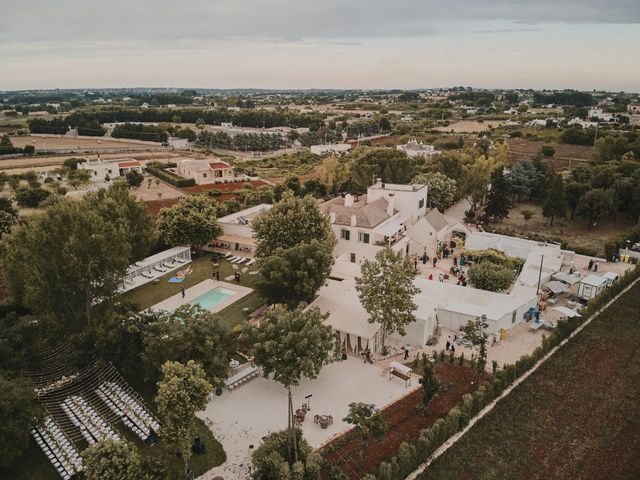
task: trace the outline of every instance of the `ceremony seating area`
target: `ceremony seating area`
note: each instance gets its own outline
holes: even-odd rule
[[[43,427],[34,428],[30,431],[36,442],[64,480],[68,480],[76,473],[82,471],[82,458],[77,450],[56,424],[51,417],[46,417]]]
[[[144,441],[148,440],[152,433],[152,430],[157,432],[159,428],[159,424],[147,410],[131,395],[115,382],[105,382],[96,389],[96,393],[109,408],[113,412],[122,419],[123,423],[133,431],[140,439]]]
[[[85,440],[90,444],[96,443],[98,441],[109,438],[116,440],[121,438],[82,396],[70,396],[60,405],[62,409],[76,427],[79,428]]]
[[[225,385],[228,389],[232,390],[247,382],[256,377],[260,375],[260,368],[250,364],[234,374],[225,381]]]

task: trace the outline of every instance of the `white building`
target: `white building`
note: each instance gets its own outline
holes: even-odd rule
[[[615,118],[613,114],[609,113],[605,113],[602,108],[592,108],[588,110],[588,119],[594,119],[605,122],[616,122],[618,118]]]
[[[210,248],[214,248],[236,252],[246,255],[253,255],[255,248],[254,234],[251,225],[252,220],[261,213],[267,211],[273,207],[269,204],[260,204],[241,211],[222,217],[217,220],[223,231],[222,235],[209,245]]]
[[[177,161],[177,174],[182,177],[187,178],[193,178],[198,185],[218,183],[224,183],[236,181],[236,178],[233,173],[233,168],[227,163],[215,157],[203,160],[183,159]]]
[[[609,284],[609,282],[607,278],[595,275],[590,275],[585,278],[579,282],[578,287],[578,298],[588,301],[594,298],[604,290]]]
[[[464,239],[472,232],[467,226],[461,223],[450,223],[443,214],[434,208],[428,210],[425,216],[413,224],[408,226],[407,231],[410,238],[410,254],[422,255],[426,253],[429,257],[433,257],[445,245],[449,243],[456,234]]]
[[[598,122],[582,120],[578,117],[576,117],[568,121],[568,125],[573,126],[573,125],[577,125],[583,128],[593,128],[597,127],[598,123]]]
[[[351,145],[347,143],[339,143],[335,144],[328,144],[312,145],[310,148],[311,153],[322,156],[328,154],[339,154],[347,152],[351,149]]]
[[[92,173],[92,178],[94,182],[100,182],[112,180],[119,177],[124,176],[131,171],[143,172],[143,167],[142,163],[136,160],[128,158],[129,159],[113,159],[84,162],[78,164],[78,168],[87,170]]]
[[[405,153],[410,157],[414,157],[421,156],[428,157],[437,154],[441,153],[441,151],[435,149],[435,147],[431,145],[425,144],[414,139],[403,145],[396,145],[397,150],[401,151]]]
[[[409,253],[409,238],[407,234],[407,227],[422,218],[426,214],[427,189],[425,185],[408,185],[386,184],[379,181],[374,185],[368,188],[366,196],[354,197],[349,194],[332,199],[320,205],[320,209],[330,217],[332,229],[338,241],[333,255],[357,264],[364,259],[373,259],[378,251],[385,246],[389,246],[396,252]]]
[[[635,115],[640,114],[640,103],[631,103],[627,105],[627,112]]]

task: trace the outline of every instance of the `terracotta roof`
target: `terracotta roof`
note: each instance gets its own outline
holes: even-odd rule
[[[125,162],[120,162],[119,161],[118,166],[123,168],[130,167],[134,167],[142,165],[137,161],[127,161]]]
[[[228,168],[231,166],[227,163],[222,161],[218,161],[216,162],[210,162],[209,165],[211,169],[217,169]]]
[[[328,215],[334,212],[335,216],[335,224],[342,225],[351,225],[351,215],[356,214],[356,227],[373,228],[375,227],[390,217],[387,212],[388,201],[382,197],[373,202],[367,204],[365,201],[354,201],[353,206],[349,207],[345,206],[343,197],[337,197],[320,205],[321,211]]]

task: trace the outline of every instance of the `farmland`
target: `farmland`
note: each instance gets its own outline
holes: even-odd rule
[[[450,449],[433,463],[422,476],[422,480],[473,479],[606,479],[610,480],[640,478],[640,463],[637,458],[640,444],[640,363],[640,283],[637,284],[553,356],[480,421]]]

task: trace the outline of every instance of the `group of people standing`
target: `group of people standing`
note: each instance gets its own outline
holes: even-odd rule
[[[599,260],[590,259],[587,269],[590,271],[597,272],[598,270],[599,264]]]

